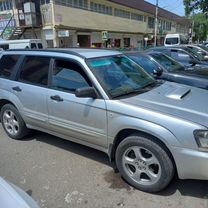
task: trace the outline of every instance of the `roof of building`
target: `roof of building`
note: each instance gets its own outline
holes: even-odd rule
[[[150,3],[143,0],[108,0],[108,1],[125,6],[135,9],[145,12],[146,12],[155,16],[155,14],[156,6]],[[181,24],[188,24],[186,23],[190,21],[189,20],[176,14],[159,7],[158,12],[158,17],[170,19],[175,21]]]
[[[18,53],[19,52],[25,55],[30,54],[27,52],[31,52],[33,53],[38,52],[39,55],[41,55],[41,52],[48,52],[61,53],[73,55],[88,59],[89,58],[95,58],[109,56],[117,55],[121,54],[120,52],[112,50],[99,49],[83,48],[52,48],[50,49],[22,49],[6,50],[5,53],[12,52]]]

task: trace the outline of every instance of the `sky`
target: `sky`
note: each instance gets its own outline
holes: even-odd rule
[[[177,14],[177,15],[184,16],[185,14],[184,6],[183,1],[184,0],[159,0],[159,7],[163,8]],[[156,0],[144,0],[153,4],[156,4]]]

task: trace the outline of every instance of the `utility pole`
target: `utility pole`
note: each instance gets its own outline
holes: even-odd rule
[[[155,19],[155,29],[154,34],[155,32],[154,37],[154,47],[158,46],[157,45],[157,36],[158,22],[158,0],[156,0],[156,6]]]

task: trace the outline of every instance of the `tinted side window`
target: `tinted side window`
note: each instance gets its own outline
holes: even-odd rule
[[[15,55],[6,55],[2,56],[2,57],[0,61],[0,76],[4,78],[10,78],[11,75],[16,65],[19,58],[19,56]]]
[[[36,43],[31,43],[31,49],[37,48]]]
[[[56,89],[64,91],[75,92],[75,89],[89,86],[89,81],[86,81],[86,77],[80,66],[72,62],[68,61],[56,61],[55,64],[55,66],[53,70],[52,82],[52,86],[55,90]]]
[[[42,43],[38,43],[38,48],[40,49],[44,48],[43,47]]]
[[[4,50],[8,50],[9,48],[9,44],[3,44],[5,45],[0,45],[0,49],[1,48]]]
[[[130,56],[132,60],[133,60],[141,66],[146,71],[151,74],[155,71],[157,71],[159,67],[152,61],[148,58],[144,56],[140,56],[139,55],[135,56]]]
[[[29,56],[31,57],[26,57],[19,75],[19,80],[30,83],[38,85],[47,85],[48,81],[48,72],[49,68],[50,58],[45,57]]]
[[[189,63],[191,59],[192,58],[188,55],[190,54],[188,54],[183,51],[172,50],[171,53],[171,57],[179,61]]]

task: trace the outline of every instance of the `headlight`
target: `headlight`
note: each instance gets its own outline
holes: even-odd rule
[[[194,130],[194,135],[197,143],[200,148],[204,148],[208,149],[208,130],[196,130],[195,132]]]

